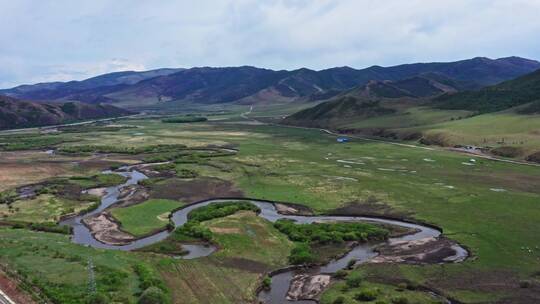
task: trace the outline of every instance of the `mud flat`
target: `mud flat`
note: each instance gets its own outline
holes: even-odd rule
[[[294,276],[291,281],[289,289],[287,293],[287,300],[291,300],[295,301],[300,300],[313,300],[329,285],[331,280],[331,276],[329,275],[318,274],[314,275],[304,274],[300,274]]]
[[[95,196],[100,197],[104,196],[106,193],[106,189],[108,188],[103,187],[101,188],[94,188],[83,191],[84,193]]]
[[[103,243],[111,245],[124,245],[129,243],[134,240],[134,236],[121,230],[119,225],[109,213],[103,212],[103,213],[91,216],[83,219],[83,223],[87,226],[91,233],[94,238]]]
[[[427,264],[453,262],[462,262],[467,256],[467,252],[456,243],[444,237],[428,237],[414,240],[398,241],[385,244],[374,249],[380,254],[369,261],[371,263],[397,263],[420,264]]]

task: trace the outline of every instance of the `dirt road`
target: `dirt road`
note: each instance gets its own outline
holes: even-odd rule
[[[0,291],[0,304],[15,304],[15,302],[8,297],[1,289]]]

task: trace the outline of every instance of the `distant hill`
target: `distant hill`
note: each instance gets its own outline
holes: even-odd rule
[[[75,121],[79,120],[96,119],[121,116],[132,114],[132,112],[109,105],[97,104],[89,104],[77,102],[55,103],[39,103],[20,100],[10,97],[0,95],[0,129],[7,129],[39,126],[52,125]]]
[[[528,112],[534,113],[539,112],[538,102],[540,102],[540,69],[534,72],[521,77],[492,86],[486,87],[477,91],[468,91],[451,94],[447,94],[439,97],[434,100],[434,106],[443,109],[452,109],[467,110],[482,113],[501,111],[510,108],[524,105],[530,103],[534,103],[528,106],[525,106],[517,111],[524,114]]]
[[[311,108],[307,108],[288,117],[283,120],[284,124],[318,127],[333,127],[349,121],[360,120],[395,113],[394,105],[407,104],[419,104],[426,101],[426,98],[456,91],[461,88],[458,83],[442,75],[435,73],[429,73],[397,81],[372,81],[339,94],[332,98]]]
[[[80,81],[40,83],[32,85],[23,85],[5,90],[0,90],[0,94],[24,99],[35,100],[49,100],[68,99],[77,100],[85,102],[96,102],[109,101],[103,95],[112,92],[117,91],[146,79],[171,74],[179,71],[182,69],[158,69],[154,70],[140,72],[130,71],[117,72],[105,74]]]
[[[351,119],[360,119],[385,115],[394,113],[395,110],[382,105],[380,100],[376,100],[358,96],[344,95],[319,104],[311,108],[305,109],[287,117],[281,121],[283,124],[310,127],[316,127],[327,128],[344,122]]]
[[[91,103],[107,102],[111,103],[127,101],[136,106],[138,100],[144,100],[144,104],[158,104],[171,101],[181,102],[185,101],[208,104],[217,103],[234,103],[252,104],[282,101],[298,101],[323,100],[342,94],[346,91],[367,85],[377,96],[408,96],[423,97],[455,90],[476,89],[520,76],[540,68],[540,62],[517,57],[490,59],[481,57],[461,61],[441,63],[417,63],[386,67],[374,66],[359,70],[348,67],[339,67],[316,71],[304,68],[291,71],[282,70],[278,71],[247,66],[219,68],[206,67],[186,69],[166,69],[144,72],[123,72],[108,74],[81,81],[48,83],[20,86],[12,89],[0,90],[0,94],[26,99],[47,101],[54,100],[76,100]]]
[[[421,74],[413,77],[395,81],[386,80],[384,81],[377,81],[373,80],[364,85],[356,87],[344,93],[348,95],[361,96],[368,98],[390,98],[413,97],[417,98],[428,97],[438,95],[445,93],[454,92],[463,89],[463,86],[459,83],[443,75],[435,73],[429,73],[425,74]]]
[[[491,59],[483,57],[477,57],[475,58],[454,62],[436,63],[420,63],[399,65],[391,67],[380,67],[376,66],[367,69],[374,75],[370,79],[377,79],[396,80],[414,77],[417,75],[429,73],[437,73],[453,80],[460,82],[470,89],[476,89],[485,86],[491,85],[530,73],[540,68],[540,62],[518,57],[510,57],[495,59]]]

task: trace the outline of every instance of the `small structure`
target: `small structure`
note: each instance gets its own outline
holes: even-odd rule
[[[349,142],[349,138],[342,137],[338,137],[337,140],[338,143],[344,143]]]

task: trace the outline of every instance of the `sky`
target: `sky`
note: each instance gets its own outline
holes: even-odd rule
[[[249,65],[274,69],[294,69],[302,67],[321,69],[339,66],[362,68],[374,65],[385,66],[415,62],[452,61],[480,56],[495,58],[515,56],[540,60],[540,0],[384,0],[257,0],[163,0],[159,1],[145,0],[0,0],[0,89],[26,83],[78,80],[109,72],[128,70],[144,70],[165,67],[224,66]]]

